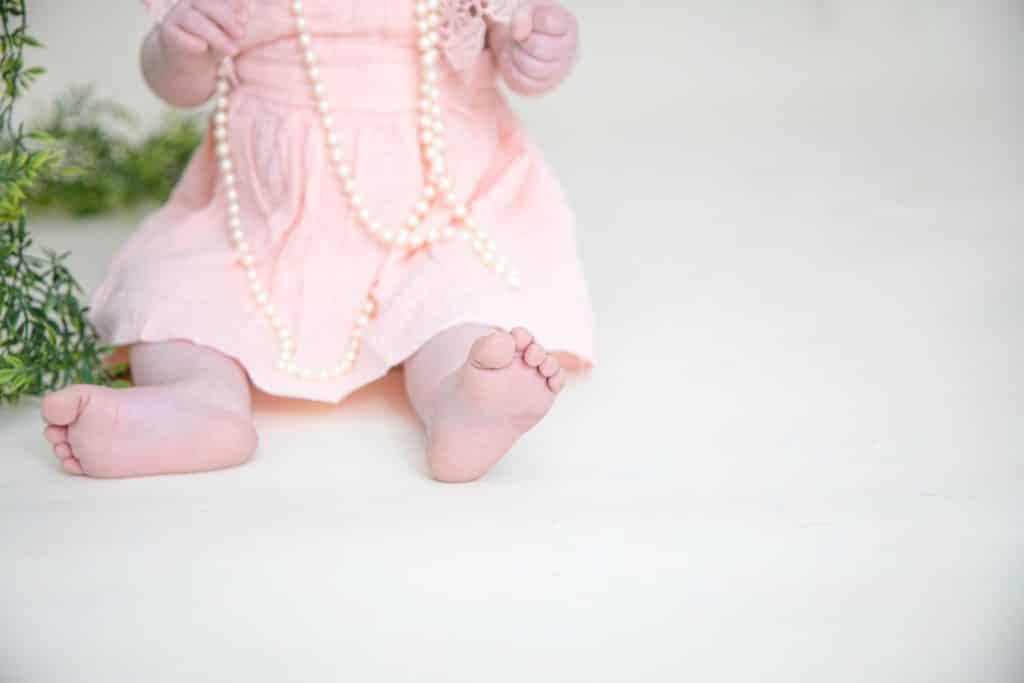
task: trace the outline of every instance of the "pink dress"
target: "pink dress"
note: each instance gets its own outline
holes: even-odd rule
[[[225,191],[218,172],[212,135],[208,133],[168,203],[149,217],[118,251],[92,301],[92,318],[107,342],[117,346],[183,339],[218,350],[240,362],[255,386],[271,394],[335,402],[399,365],[436,334],[464,323],[530,328],[546,347],[582,367],[593,361],[591,307],[576,251],[574,218],[557,179],[504,101],[489,51],[482,50],[482,22],[474,7],[487,7],[478,0],[446,0],[445,11],[457,13],[441,78],[449,174],[458,195],[468,199],[478,223],[484,225],[521,273],[522,287],[515,291],[486,267],[466,244],[457,239],[401,255],[372,239],[358,223],[332,172],[286,0],[250,0],[249,30],[240,55],[235,58],[229,129],[243,221],[258,271],[295,339],[295,360],[309,367],[331,367],[339,357],[369,292],[378,308],[365,333],[359,358],[350,374],[322,382],[308,382],[277,369],[277,337],[251,296],[228,234]],[[413,0],[306,0],[305,11],[341,138],[366,201],[385,224],[400,225],[424,183],[415,110],[418,74]],[[174,0],[149,0],[150,10],[158,20]]]

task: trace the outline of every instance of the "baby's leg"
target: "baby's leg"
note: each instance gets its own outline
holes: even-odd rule
[[[547,412],[564,383],[564,374],[555,358],[547,354],[524,328],[516,328],[510,333],[478,325],[464,325],[439,334],[422,347],[405,365],[406,388],[413,406],[425,425],[428,437],[428,463],[433,477],[444,482],[467,482],[481,477],[503,456],[520,436],[536,425]]]
[[[247,377],[234,361],[213,350],[183,342],[134,345],[131,352],[132,372],[136,387],[121,389],[77,384],[44,397],[41,415],[48,424],[44,433],[68,473],[99,477],[123,477],[211,470],[242,464],[256,448],[257,438],[250,416],[250,392]]]

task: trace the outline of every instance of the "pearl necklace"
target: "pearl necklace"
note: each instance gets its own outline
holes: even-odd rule
[[[406,253],[458,237],[471,245],[483,264],[497,274],[503,276],[510,287],[517,290],[521,284],[519,275],[497,251],[496,243],[475,221],[467,205],[459,201],[446,170],[438,69],[440,37],[437,30],[441,23],[438,0],[421,0],[415,4],[420,68],[419,139],[424,165],[424,187],[404,225],[396,229],[386,229],[367,206],[339,142],[331,107],[320,75],[319,58],[313,48],[302,1],[289,2],[297,31],[297,39],[308,76],[333,171],[339,179],[342,191],[358,222],[372,239],[384,247]],[[350,373],[358,357],[362,338],[378,307],[372,293],[367,298],[352,330],[348,346],[340,361],[331,368],[317,370],[299,365],[295,360],[295,341],[256,272],[252,248],[243,229],[228,129],[230,98],[229,62],[225,60],[218,73],[216,108],[213,118],[216,153],[227,198],[228,230],[255,303],[269,321],[278,338],[279,354],[275,368],[294,377],[309,381],[329,381]],[[420,229],[435,203],[443,203],[450,211],[450,222],[442,229]]]

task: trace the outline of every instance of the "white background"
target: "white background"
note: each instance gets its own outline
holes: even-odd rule
[[[827,681],[1017,683],[1024,679],[1024,367],[1024,279],[1019,266],[1024,245],[1024,8],[1019,1],[915,0],[624,3],[577,0],[585,53],[575,78],[555,96],[518,106],[563,176],[581,218],[581,250],[595,294],[601,354],[598,370],[569,389],[552,413],[484,482],[458,488],[430,482],[421,463],[422,439],[394,377],[334,409],[262,399],[258,408],[261,451],[245,468],[212,474],[125,481],[93,481],[63,476],[51,460],[33,403],[0,411],[0,676],[2,683],[117,683],[123,681],[486,681],[493,682]],[[35,1],[34,29],[50,47],[36,55],[51,71],[35,92],[44,100],[71,82],[93,81],[152,121],[161,109],[137,77],[136,50],[147,20],[131,3]],[[72,264],[89,287],[137,216],[78,223],[36,220],[39,242],[73,250]]]

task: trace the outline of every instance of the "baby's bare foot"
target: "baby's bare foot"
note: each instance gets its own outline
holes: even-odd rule
[[[546,352],[524,328],[516,328],[511,333],[496,332],[478,340],[472,348],[465,365],[444,380],[433,417],[428,424],[428,461],[433,478],[447,482],[465,482],[477,479],[485,473],[504,455],[520,436],[536,425],[546,414],[564,383],[564,374],[555,358]]]
[[[212,470],[239,464],[247,459],[256,448],[257,437],[251,421],[241,415],[205,404],[192,393],[178,386],[158,386],[117,389],[87,385],[76,385],[46,396],[42,404],[42,415],[48,425],[44,433],[67,473],[108,478]]]

